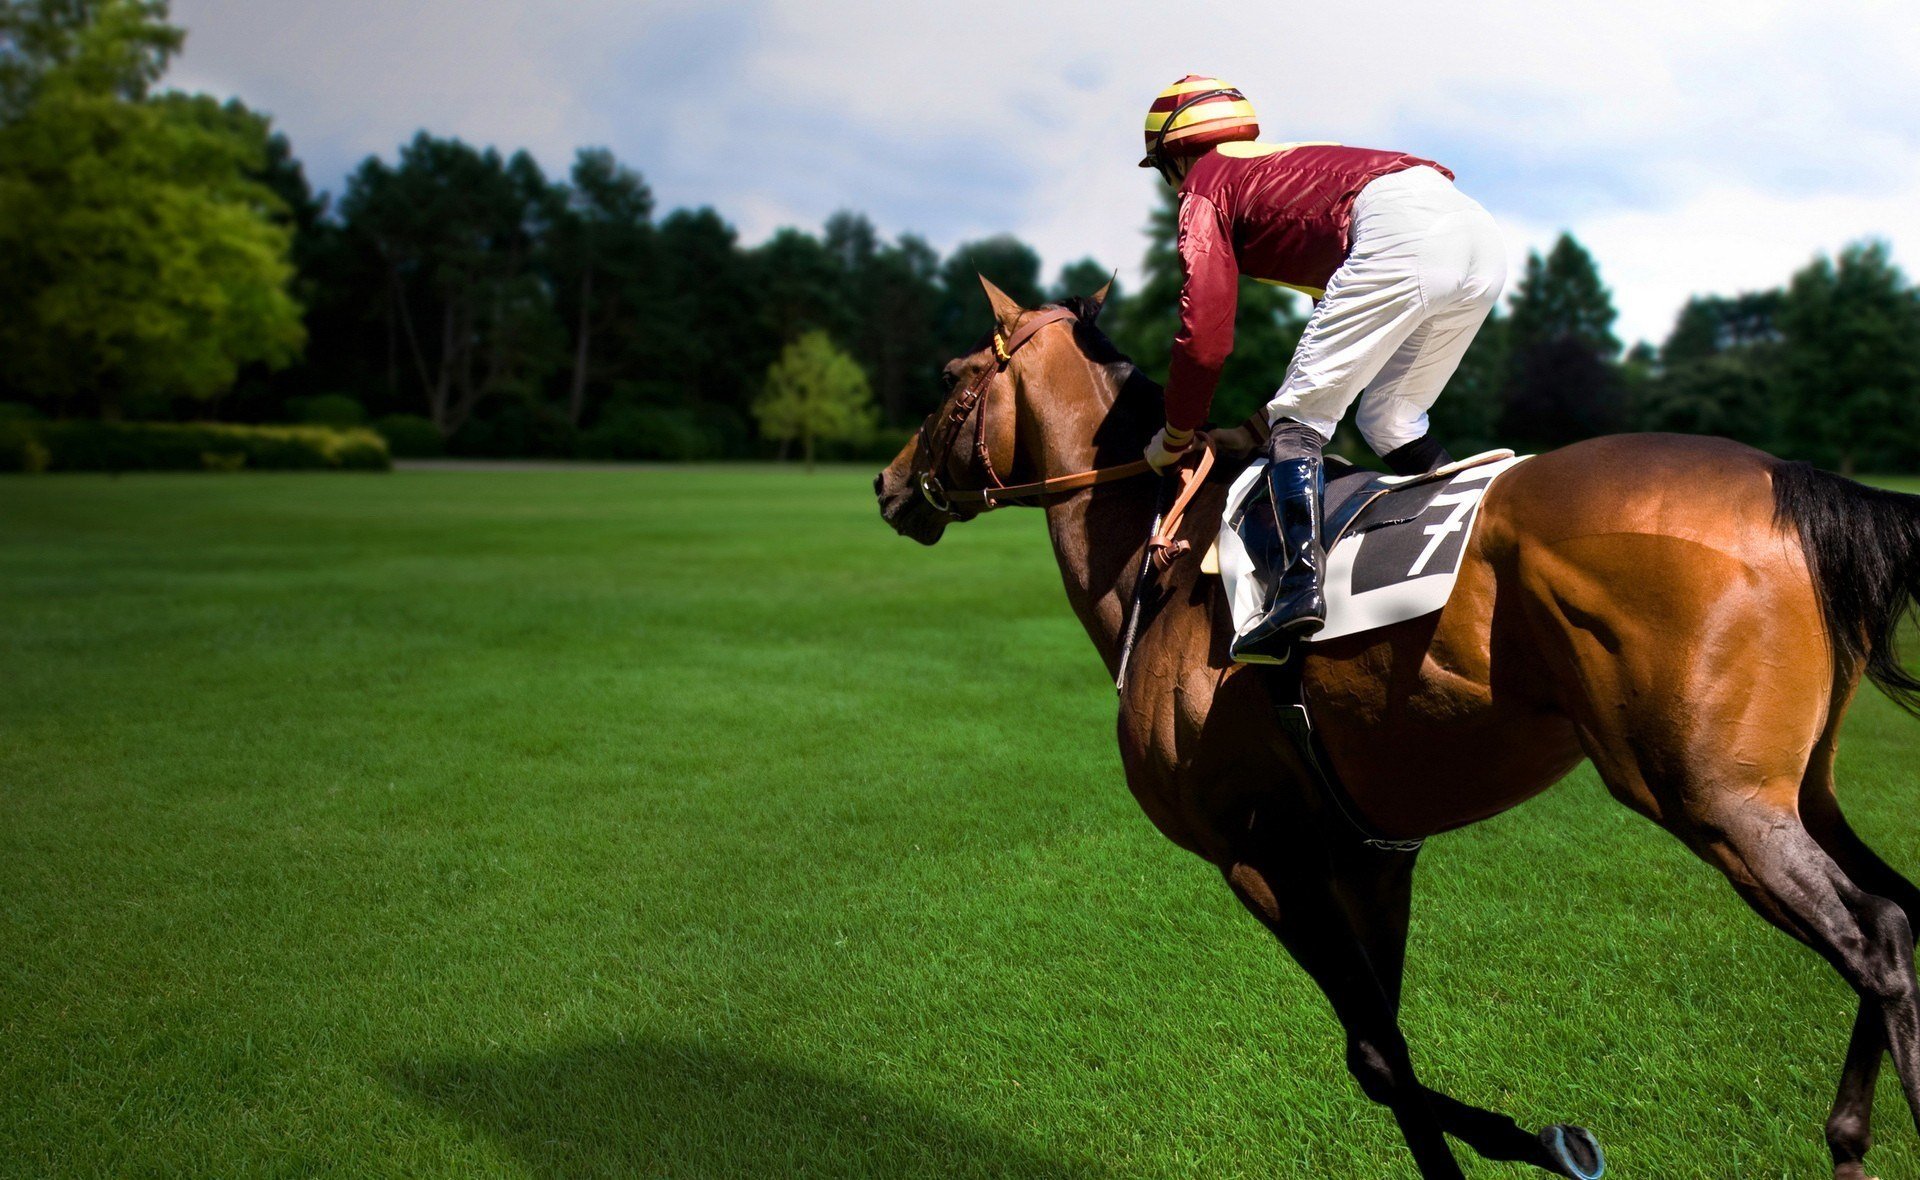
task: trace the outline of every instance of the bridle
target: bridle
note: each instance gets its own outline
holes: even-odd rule
[[[979,503],[976,515],[1004,506],[1041,506],[1047,497],[1152,473],[1153,467],[1144,459],[1016,484],[1005,484],[994,467],[986,433],[987,405],[995,379],[1008,369],[1015,353],[1045,327],[1079,319],[1074,311],[1055,306],[1036,313],[1008,336],[996,325],[992,337],[993,363],[955,398],[935,426],[931,417],[919,428],[919,439],[929,462],[918,478],[918,491],[927,504],[951,522],[962,520],[953,505]],[[1182,459],[1183,486],[1172,507],[1164,513],[1148,544],[1155,565],[1163,568],[1188,550],[1187,542],[1174,539],[1187,506],[1211,470],[1215,455],[1210,441],[1203,434],[1196,448],[1200,461],[1189,469]],[[986,476],[987,483],[978,489],[948,489],[938,474],[949,468],[954,450],[970,419],[973,423],[973,457]]]
[[[1152,467],[1144,460],[1018,484],[1005,484],[994,467],[986,434],[987,406],[995,378],[1007,370],[1015,353],[1043,329],[1057,323],[1076,321],[1076,312],[1055,306],[1035,314],[1009,336],[996,327],[992,337],[993,364],[987,368],[951,402],[945,415],[929,431],[930,418],[918,431],[929,465],[918,477],[919,494],[936,511],[955,521],[960,518],[953,505],[979,503],[981,513],[1005,506],[1037,506],[1048,496],[1149,473]],[[973,457],[985,474],[987,483],[979,489],[948,489],[938,474],[949,468],[956,444],[970,419],[973,423]]]

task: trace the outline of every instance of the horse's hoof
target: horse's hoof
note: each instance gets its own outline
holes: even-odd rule
[[[1557,1171],[1573,1180],[1599,1180],[1605,1173],[1605,1158],[1597,1139],[1585,1128],[1573,1125],[1555,1125],[1543,1129],[1539,1134],[1539,1139]]]

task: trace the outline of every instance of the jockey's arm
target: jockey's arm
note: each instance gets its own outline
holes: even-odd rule
[[[1165,397],[1166,426],[1148,448],[1148,458],[1161,467],[1184,450],[1194,432],[1206,419],[1224,362],[1232,350],[1237,306],[1239,272],[1226,219],[1215,204],[1205,197],[1182,196],[1178,217],[1177,247],[1186,277],[1180,301],[1181,326],[1174,340]]]

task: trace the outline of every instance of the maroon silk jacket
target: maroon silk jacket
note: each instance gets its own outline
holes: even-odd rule
[[[1186,276],[1181,302],[1181,328],[1174,341],[1165,398],[1168,424],[1185,430],[1200,426],[1207,416],[1222,366],[1232,349],[1240,274],[1304,290],[1317,299],[1349,252],[1352,206],[1361,188],[1376,178],[1413,167],[1430,165],[1452,179],[1453,173],[1432,161],[1406,154],[1325,144],[1277,145],[1229,144],[1198,159],[1182,185],[1179,198],[1177,245]]]

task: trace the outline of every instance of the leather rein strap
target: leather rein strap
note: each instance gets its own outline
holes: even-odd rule
[[[930,435],[925,422],[919,431],[928,457],[928,468],[920,474],[919,492],[934,509],[953,518],[952,504],[979,503],[983,512],[1006,506],[1039,506],[1043,498],[1153,473],[1146,459],[1011,485],[1003,482],[994,468],[986,435],[986,404],[994,379],[1008,368],[1015,353],[1041,330],[1053,324],[1076,321],[1075,313],[1065,308],[1050,308],[1033,317],[1005,338],[996,326],[992,341],[995,364],[962,392]],[[1188,455],[1198,453],[1199,461],[1189,469],[1186,455],[1176,464],[1183,486],[1148,543],[1153,566],[1162,571],[1191,549],[1188,542],[1176,539],[1187,507],[1211,471],[1215,459],[1211,441],[1202,433]],[[945,489],[936,473],[948,465],[952,451],[969,418],[974,421],[973,453],[989,482],[981,489]]]

